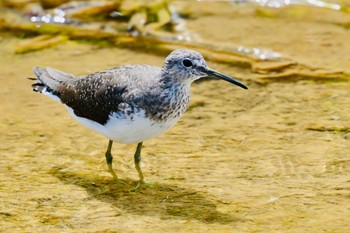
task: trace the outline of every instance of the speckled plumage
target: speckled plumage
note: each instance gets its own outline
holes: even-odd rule
[[[126,65],[78,77],[50,68],[43,68],[37,67],[33,69],[38,79],[32,86],[33,90],[44,94],[64,104],[75,119],[84,125],[103,134],[111,140],[123,143],[138,143],[163,133],[177,122],[187,108],[190,96],[190,84],[199,77],[213,75],[245,88],[245,86],[231,78],[208,68],[202,56],[197,52],[191,50],[181,49],[172,52],[166,59],[162,68],[148,65]],[[111,164],[112,156],[108,155],[106,151],[107,162]]]

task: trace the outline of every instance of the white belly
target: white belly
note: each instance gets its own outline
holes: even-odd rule
[[[171,119],[165,122],[159,123],[151,120],[145,117],[144,111],[141,111],[135,114],[132,119],[130,118],[119,118],[114,115],[109,117],[111,118],[108,121],[105,125],[102,125],[89,119],[76,116],[71,108],[67,107],[68,110],[71,114],[79,123],[104,135],[108,138],[114,141],[125,144],[131,144],[138,143],[157,136],[160,135],[170,128],[178,121],[180,117]]]

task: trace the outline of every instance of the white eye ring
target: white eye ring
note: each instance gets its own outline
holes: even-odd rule
[[[193,65],[192,61],[188,59],[184,59],[183,61],[182,59],[182,65],[187,68],[194,66]]]

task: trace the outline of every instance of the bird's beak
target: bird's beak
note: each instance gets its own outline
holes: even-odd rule
[[[228,76],[216,71],[211,69],[207,67],[197,67],[201,72],[209,76],[214,76],[219,78],[236,85],[244,89],[248,89],[248,87],[236,80],[231,77]]]

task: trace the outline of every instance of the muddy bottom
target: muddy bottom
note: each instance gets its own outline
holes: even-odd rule
[[[134,193],[131,189],[137,184],[138,176],[133,163],[133,155],[136,145],[123,145],[115,143],[113,150],[115,171],[126,184],[114,183],[104,161],[104,153],[108,143],[106,138],[81,126],[69,116],[63,106],[42,95],[32,92],[27,77],[33,77],[31,70],[34,66],[49,66],[77,75],[92,72],[127,63],[144,63],[161,66],[165,57],[118,48],[99,48],[91,44],[83,44],[70,41],[42,51],[21,55],[14,55],[13,48],[19,40],[4,35],[0,41],[1,84],[0,89],[0,196],[0,231],[5,232],[272,232],[349,232],[350,204],[350,108],[350,85],[345,76],[343,80],[287,79],[262,85],[252,79],[249,70],[208,62],[211,67],[229,75],[235,76],[250,87],[247,91],[218,80],[203,81],[192,85],[192,97],[189,109],[176,126],[163,135],[145,142],[142,153],[142,166],[147,183]],[[332,61],[339,60],[335,67],[346,72],[350,61],[332,54]],[[323,66],[324,59],[315,57],[318,66]],[[334,67],[328,62],[326,68]]]

